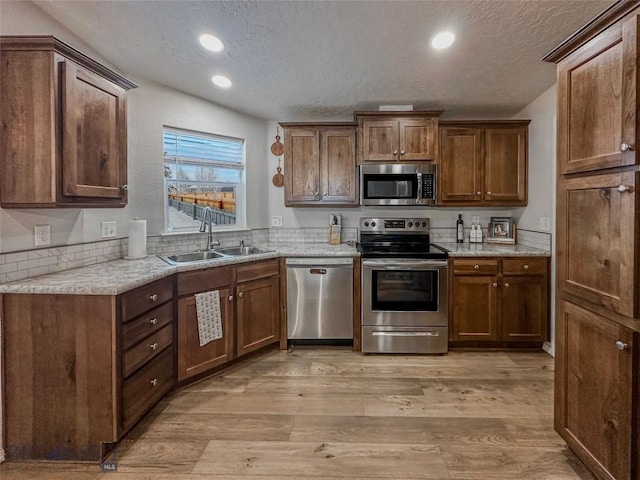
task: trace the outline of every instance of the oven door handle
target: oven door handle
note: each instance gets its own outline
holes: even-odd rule
[[[392,270],[421,269],[426,270],[436,268],[447,268],[448,265],[446,261],[436,261],[422,260],[401,262],[397,261],[386,261],[364,260],[362,262],[363,268],[371,269],[376,268],[388,270]]]

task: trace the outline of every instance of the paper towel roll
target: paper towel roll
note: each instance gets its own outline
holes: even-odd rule
[[[128,254],[124,259],[140,259],[146,257],[146,220],[141,220],[137,219],[130,220],[129,224],[128,247]]]

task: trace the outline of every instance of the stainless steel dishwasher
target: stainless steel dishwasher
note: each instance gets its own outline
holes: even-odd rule
[[[353,259],[340,257],[314,258],[290,258],[286,259],[287,277],[287,310],[288,340],[353,340]]]

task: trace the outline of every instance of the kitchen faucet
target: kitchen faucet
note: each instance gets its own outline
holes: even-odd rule
[[[220,246],[220,240],[216,239],[214,240],[213,236],[212,225],[213,211],[210,207],[206,206],[203,210],[201,225],[199,231],[202,233],[206,232],[208,227],[206,251],[211,250],[213,246]]]

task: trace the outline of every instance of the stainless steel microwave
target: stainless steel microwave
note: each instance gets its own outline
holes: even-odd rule
[[[368,164],[360,166],[360,205],[381,205],[434,205],[436,200],[436,165],[429,163],[397,164]]]

